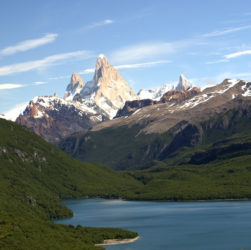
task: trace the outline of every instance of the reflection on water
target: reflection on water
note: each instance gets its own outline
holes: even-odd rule
[[[83,200],[74,200],[66,201],[63,203],[75,212],[73,218],[56,221],[59,223],[88,226],[101,227],[118,227],[138,232],[141,238],[137,242],[129,244],[112,246],[107,246],[106,249],[113,250],[171,250],[175,249],[184,250],[230,250],[247,249],[251,250],[251,201],[201,202],[141,202],[117,200],[93,199],[87,199]]]

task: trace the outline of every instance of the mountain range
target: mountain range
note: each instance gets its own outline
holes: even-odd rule
[[[178,84],[168,84],[154,90],[140,90],[138,94],[133,91],[119,73],[108,61],[104,55],[100,55],[97,59],[93,80],[84,83],[80,75],[76,73],[73,74],[65,92],[64,98],[60,98],[56,95],[44,97],[35,97],[28,105],[23,113],[15,120],[20,124],[26,126],[48,141],[56,145],[72,156],[81,160],[101,163],[117,170],[138,169],[152,167],[154,161],[171,161],[172,157],[179,152],[188,148],[196,148],[205,145],[210,149],[210,143],[215,143],[219,140],[233,140],[230,138],[240,133],[240,126],[234,125],[239,121],[246,120],[246,124],[243,129],[247,128],[250,118],[251,82],[234,79],[226,79],[222,83],[202,90],[189,81],[181,74]],[[206,137],[209,134],[218,129],[224,130],[212,142]],[[188,163],[194,155],[191,154]]]
[[[179,84],[170,84],[154,90],[141,90],[137,96],[115,68],[110,65],[107,59],[102,55],[97,58],[96,70],[92,81],[84,83],[80,75],[74,73],[62,99],[56,93],[52,96],[39,96],[32,99],[15,122],[0,120],[0,249],[92,249],[98,249],[94,245],[108,239],[134,238],[138,234],[126,230],[107,228],[95,228],[67,225],[58,225],[48,220],[73,216],[72,212],[59,202],[63,199],[87,197],[120,198],[134,200],[146,200],[181,201],[224,199],[251,199],[251,82],[229,78],[217,85],[204,89],[197,88],[181,74]]]
[[[184,162],[188,163],[193,156],[192,150],[204,148],[211,149],[212,145],[224,145],[224,141],[228,144],[234,143],[236,137],[241,142],[246,132],[246,141],[249,137],[251,124],[251,83],[239,80],[227,80],[216,86],[206,89],[201,92],[197,89],[188,91],[175,91],[167,92],[163,97],[164,101],[148,102],[144,107],[139,107],[133,102],[126,103],[125,108],[121,111],[121,116],[112,120],[101,123],[95,126],[89,132],[72,135],[61,142],[60,146],[63,150],[77,158],[83,160],[98,162],[119,170],[148,168],[154,165],[154,161],[163,161],[170,162],[174,159],[175,164]],[[182,151],[189,151],[190,155],[186,158],[180,155]],[[181,156],[177,160],[177,155]],[[132,108],[136,106],[136,110]]]
[[[82,131],[88,130],[97,124],[107,120],[110,120],[119,115],[118,112],[124,108],[125,103],[136,101],[143,103],[150,102],[144,100],[149,97],[152,101],[160,100],[163,95],[169,91],[192,91],[193,83],[189,81],[181,74],[178,84],[168,84],[154,90],[140,90],[137,95],[129,86],[117,70],[112,66],[104,55],[99,55],[96,62],[96,66],[93,79],[85,83],[79,74],[73,73],[70,82],[67,87],[63,98],[58,97],[56,93],[54,96],[39,96],[32,99],[21,114],[17,117],[16,121],[21,125],[26,126],[46,140],[55,144],[74,133]]]

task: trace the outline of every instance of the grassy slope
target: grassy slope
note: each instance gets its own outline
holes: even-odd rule
[[[127,127],[110,128],[95,132],[90,132],[80,139],[79,150],[76,151],[75,157],[91,160],[96,159],[97,161],[105,163],[112,167],[121,166],[125,166],[129,170],[129,174],[145,185],[137,190],[130,198],[136,199],[161,200],[181,200],[251,198],[251,123],[250,108],[245,108],[238,110],[231,110],[221,114],[206,122],[194,124],[202,129],[201,144],[193,147],[185,146],[178,147],[174,152],[167,152],[159,157],[158,152],[164,147],[168,148],[174,137],[170,132],[160,135],[140,135],[136,136],[141,127]],[[141,163],[145,170],[132,171],[132,169],[139,166]],[[70,147],[66,148],[72,143],[65,143],[65,150],[71,151]],[[102,148],[104,148],[105,154],[100,154]],[[111,135],[116,135],[111,141]],[[73,137],[68,140],[74,140]]]
[[[171,141],[170,133],[158,134],[152,134],[146,135],[142,133],[138,134],[142,126],[134,125],[136,126],[129,127],[125,126],[114,128],[113,127],[94,132],[90,131],[83,135],[76,134],[61,142],[59,146],[65,152],[80,160],[95,162],[103,164],[117,170],[140,169],[150,167],[152,164],[152,160],[156,159],[162,146]],[[78,145],[77,150],[74,150],[76,142]]]
[[[88,196],[118,196],[130,199],[169,200],[225,199],[240,198],[251,198],[251,156],[249,148],[238,147],[240,145],[251,142],[250,118],[246,117],[242,118],[235,114],[226,113],[211,123],[198,124],[203,128],[202,144],[196,147],[182,147],[160,160],[154,161],[158,152],[163,145],[168,145],[172,139],[168,133],[160,136],[135,136],[139,128],[133,127],[128,130],[121,128],[115,131],[110,129],[96,133],[90,133],[82,138],[81,148],[88,160],[93,159],[99,161],[105,159],[109,163],[120,162],[124,167],[131,163],[137,165],[138,159],[142,159],[142,167],[146,161],[151,167],[143,171],[129,171],[130,179],[126,173],[117,173],[96,164],[78,162],[44,141],[35,135],[13,123],[0,120],[0,245],[0,249],[22,249],[33,248],[37,249],[38,245],[43,249],[92,249],[94,243],[106,238],[135,236],[125,231],[94,229],[57,225],[48,221],[48,219],[72,215],[70,210],[58,204],[60,199]],[[199,153],[202,159],[206,157],[207,163],[189,163],[194,156]],[[218,150],[215,156],[214,148],[219,149],[230,148],[230,150]],[[237,149],[230,151],[233,144],[237,145]],[[225,129],[221,130],[224,123]]]
[[[240,115],[239,111],[231,111],[220,115],[213,120],[199,124],[203,130],[202,144],[195,147],[182,147],[161,161],[156,161],[153,167],[148,170],[131,172],[130,174],[145,184],[145,188],[140,189],[136,199],[189,200],[231,199],[251,199],[251,120],[249,116],[244,115]],[[225,123],[225,128],[221,127]]]
[[[207,164],[197,165],[168,166],[161,162],[151,169],[144,171],[135,171],[129,173],[146,185],[143,188],[139,189],[136,199],[155,200],[200,200],[223,199],[251,199],[251,155],[244,155],[246,156],[236,157],[231,159],[219,160],[214,161]]]
[[[250,104],[247,108],[232,110],[226,112],[218,115],[213,119],[200,123],[199,122],[192,125],[200,131],[201,143],[197,146],[191,146],[190,144],[193,139],[194,131],[187,129],[189,126],[185,125],[182,129],[182,125],[175,126],[167,132],[162,134],[149,134],[139,133],[142,127],[136,125],[131,127],[122,126],[108,128],[98,131],[90,131],[83,135],[74,135],[61,143],[60,147],[66,152],[81,160],[96,162],[101,163],[117,170],[126,170],[145,169],[153,166],[155,160],[163,161],[168,165],[175,165],[190,161],[191,158],[195,152],[210,150],[216,147],[227,147],[233,144],[242,144],[244,141],[251,142],[251,108]],[[251,154],[247,149],[246,153]]]
[[[109,169],[95,164],[87,163],[80,163],[54,147],[26,129],[14,123],[0,119],[0,249],[94,249],[93,243],[102,242],[103,239],[120,237],[125,238],[130,237],[134,237],[135,233],[117,229],[96,229],[58,225],[48,221],[53,218],[59,218],[72,215],[71,211],[58,203],[62,199],[86,196],[100,196],[104,197],[117,196],[128,197],[141,185],[134,179],[129,177],[125,174],[117,173]]]

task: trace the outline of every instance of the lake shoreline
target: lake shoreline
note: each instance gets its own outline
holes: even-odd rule
[[[142,249],[146,250],[159,249],[203,249],[208,250],[217,248],[218,249],[242,249],[250,247],[250,243],[251,217],[250,211],[251,207],[250,201],[200,202],[149,202],[145,203],[132,201],[106,202],[102,199],[96,199],[84,200],[77,202],[73,201],[65,202],[67,207],[73,210],[75,215],[73,219],[59,221],[60,224],[83,225],[88,227],[117,228],[122,228],[136,232],[140,237],[138,241],[134,238],[138,235],[132,235],[128,234],[123,237],[116,235],[109,235],[105,237],[98,237],[94,244],[98,247],[102,247],[108,250],[115,250]],[[114,239],[110,241],[106,241],[103,239]],[[235,239],[241,239],[241,241]]]
[[[139,239],[141,238],[138,235],[137,237],[130,239],[112,239],[104,240],[104,242],[103,243],[95,244],[95,246],[103,246],[114,245],[125,244],[132,243],[138,240]]]
[[[92,199],[97,199],[116,200],[127,201],[152,202],[171,202],[175,203],[176,202],[185,202],[183,203],[190,202],[207,202],[234,201],[251,201],[251,198],[229,198],[223,199],[225,198],[206,199],[153,199],[134,199],[119,197],[109,197],[103,196],[105,197],[99,196],[84,196],[82,197],[65,199],[61,200],[61,202],[69,200],[73,200]]]

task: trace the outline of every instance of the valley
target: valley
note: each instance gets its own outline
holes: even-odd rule
[[[42,249],[99,249],[105,240],[115,239],[119,240],[135,238],[139,234],[124,229],[112,228],[95,228],[68,225],[58,225],[49,221],[73,216],[73,212],[59,202],[67,199],[94,198],[121,199],[135,201],[185,201],[242,200],[251,199],[251,88],[250,82],[236,79],[225,79],[222,83],[202,90],[195,86],[182,75],[176,85],[166,85],[153,91],[141,90],[137,96],[116,69],[110,65],[106,57],[102,55],[97,58],[93,80],[85,84],[79,75],[74,73],[62,99],[56,93],[52,96],[40,96],[34,97],[14,122],[0,119],[0,156],[1,200],[0,245],[1,249],[19,249],[35,248],[39,242]],[[49,240],[42,242],[39,231]],[[153,99],[144,99],[145,95]]]

